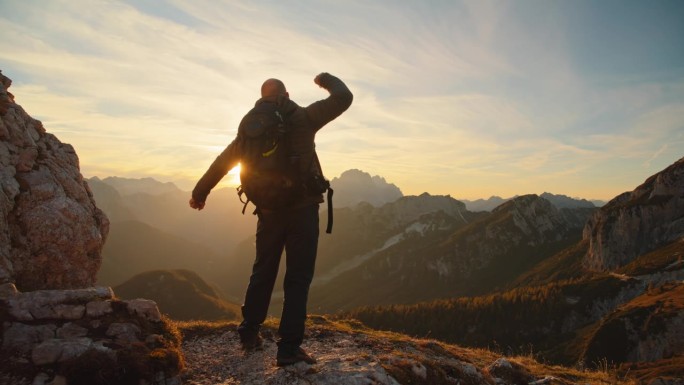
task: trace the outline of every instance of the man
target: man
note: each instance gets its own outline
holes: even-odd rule
[[[323,202],[322,193],[303,195],[286,208],[276,210],[256,209],[258,217],[256,236],[256,257],[242,308],[243,320],[238,329],[243,349],[249,351],[262,348],[262,341],[258,331],[266,316],[282,252],[286,250],[286,272],[284,282],[284,301],[279,330],[277,366],[289,365],[302,361],[311,364],[317,362],[301,348],[304,333],[308,292],[314,271],[319,231],[318,214],[319,204]],[[299,159],[304,171],[322,177],[322,171],[315,152],[314,138],[317,131],[344,112],[352,103],[353,95],[340,79],[327,73],[321,73],[315,77],[314,82],[329,92],[329,97],[302,108],[291,100],[283,82],[277,79],[266,79],[261,88],[261,97],[255,104],[275,103],[290,127],[289,140],[290,151]],[[200,210],[204,208],[206,199],[209,193],[229,170],[235,167],[241,160],[241,143],[243,139],[238,132],[237,136],[212,164],[194,188],[190,202],[192,208]]]

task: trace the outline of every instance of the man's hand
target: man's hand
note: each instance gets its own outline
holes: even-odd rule
[[[205,204],[205,202],[198,202],[193,199],[195,198],[191,198],[189,202],[190,207],[194,209],[201,210],[204,208]]]
[[[326,75],[328,74],[324,72],[319,74],[314,78],[314,83],[318,85],[320,87],[324,87],[321,84],[321,77]]]

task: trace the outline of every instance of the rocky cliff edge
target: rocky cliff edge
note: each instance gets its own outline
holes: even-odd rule
[[[596,271],[610,271],[626,265],[640,255],[654,250],[684,236],[684,158],[681,158],[669,167],[647,179],[644,183],[632,191],[621,194],[600,209],[587,223],[584,229],[583,238],[589,242],[589,249],[582,262],[585,268]]]
[[[29,116],[20,105],[16,104],[13,96],[8,90],[12,81],[0,72],[0,283],[14,283],[21,292],[42,289],[72,289],[93,286],[102,259],[101,251],[109,229],[109,221],[103,212],[97,208],[89,188],[79,171],[79,160],[73,147],[58,140],[54,135],[47,133],[41,122]]]

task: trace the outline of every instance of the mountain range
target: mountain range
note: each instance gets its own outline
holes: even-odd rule
[[[336,313],[339,318],[357,318],[369,326],[478,347],[529,345],[547,361],[568,364],[598,365],[606,357],[619,365],[642,365],[634,363],[669,361],[679,371],[683,340],[678,327],[682,321],[681,284],[669,281],[684,278],[681,256],[683,248],[682,171],[684,160],[679,161],[630,192],[620,195],[598,209],[592,202],[550,194],[516,196],[489,210],[468,210],[466,204],[448,196],[402,196],[390,202],[349,199],[350,207],[336,206],[334,234],[320,236],[316,275],[310,294],[310,310],[315,313]],[[254,239],[252,233],[234,241],[233,248],[219,253],[204,249],[177,229],[157,230],[155,240],[170,234],[190,245],[187,250],[166,238],[171,250],[158,252],[153,259],[196,271],[224,297],[238,304],[247,284],[254,253]],[[113,216],[110,240],[113,248],[123,251],[127,241],[117,245],[117,224],[130,230],[121,240],[153,231],[154,225],[139,226],[141,210],[153,216],[157,206],[164,207],[153,195],[138,191],[123,195],[111,185],[119,197],[105,186],[93,189],[96,200],[106,191],[111,207],[123,207],[119,217]],[[607,341],[618,336],[626,342],[618,348],[606,350]],[[282,293],[275,291],[271,312],[278,315]],[[353,181],[375,179],[357,170],[349,171]],[[225,221],[240,220],[239,209],[226,215]],[[161,196],[189,196],[173,190],[160,192]],[[152,266],[138,266],[135,275]],[[324,226],[326,213],[322,209],[321,222]],[[134,266],[133,262],[112,264]],[[107,212],[109,205],[100,205]]]
[[[471,213],[459,202],[461,210],[454,212],[436,211],[401,223],[402,231],[396,236],[364,263],[342,274],[313,291],[310,302],[326,313],[363,305],[382,304],[406,304],[424,300],[486,293],[501,288],[541,260],[547,258],[580,238],[583,225],[592,213],[593,209],[558,209],[548,201],[536,195],[525,195],[504,203],[491,213]]]
[[[98,283],[105,285],[118,285],[138,274],[153,269],[188,269],[215,283],[224,297],[236,302],[240,302],[248,280],[253,260],[255,215],[241,215],[242,206],[232,188],[215,189],[209,197],[206,209],[199,212],[186,208],[190,193],[181,190],[172,183],[163,183],[150,178],[138,179],[111,177],[101,179],[93,177],[88,182],[98,205],[109,217],[111,230],[103,251],[103,263],[98,276]],[[359,274],[359,266],[369,260],[379,260],[380,254],[393,255],[390,259],[395,260],[394,250],[414,250],[419,247],[427,248],[427,254],[434,253],[442,238],[466,224],[473,230],[477,218],[488,217],[495,222],[507,213],[492,214],[480,211],[469,211],[463,203],[448,196],[432,196],[427,193],[417,196],[403,196],[400,189],[378,176],[373,176],[360,170],[348,170],[330,182],[335,191],[335,235],[320,237],[315,284],[323,292],[338,292],[334,283]],[[436,296],[479,293],[500,285],[493,266],[476,274],[470,280],[479,281],[479,274],[491,274],[488,282],[472,286],[463,281],[458,291],[450,282],[461,281],[458,274],[451,278],[442,277],[443,264],[437,256],[423,279],[431,280],[437,276],[442,289],[432,287],[415,291],[405,299],[420,300]],[[544,208],[555,212],[556,221],[572,221],[570,217],[575,214],[573,232],[564,231],[562,237],[577,238],[581,227],[592,205],[586,201],[546,193],[532,200],[544,203]],[[333,311],[348,308],[356,303],[338,303],[334,296],[327,296],[326,301],[312,301],[319,310]],[[547,254],[537,254],[518,267],[527,266]],[[514,201],[524,206],[530,202],[523,197],[516,197]],[[321,209],[321,223],[325,223],[327,212]],[[413,243],[422,241],[423,247]],[[400,290],[394,295],[401,298]],[[375,303],[370,300],[359,304]],[[508,251],[515,254],[523,250]],[[366,296],[358,296],[358,302]]]

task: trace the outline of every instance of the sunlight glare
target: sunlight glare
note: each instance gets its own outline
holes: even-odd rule
[[[241,164],[239,164],[227,173],[228,177],[224,184],[226,184],[230,186],[234,186],[236,187],[240,185],[240,178]]]

